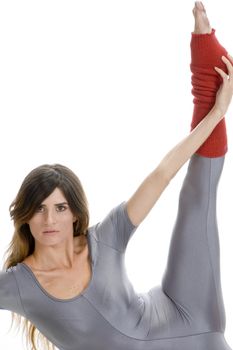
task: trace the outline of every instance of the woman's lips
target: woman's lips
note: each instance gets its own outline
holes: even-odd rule
[[[51,235],[55,234],[60,231],[54,230],[46,230],[42,232],[44,233],[42,234]]]

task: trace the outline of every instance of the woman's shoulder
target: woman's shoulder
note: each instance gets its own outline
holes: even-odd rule
[[[17,265],[7,268],[9,269],[1,270],[0,273],[0,308],[3,309],[15,312],[22,314],[24,314],[20,298],[19,291],[15,275],[19,270],[19,266],[17,263]]]
[[[21,261],[22,264],[26,265],[32,269],[33,269],[32,255],[30,255],[28,256]],[[18,266],[21,264],[16,265]]]
[[[4,288],[5,291],[13,289],[14,290],[18,290],[18,280],[19,282],[22,278],[23,277],[22,272],[23,272],[22,265],[21,263],[17,263],[17,264],[4,269],[0,270],[0,288],[1,292]]]
[[[18,263],[16,265],[0,270],[0,289],[3,285],[6,286],[6,283],[12,283],[16,282],[15,275],[15,273],[18,273],[20,269],[20,267]]]
[[[126,207],[126,202],[124,201],[112,208],[103,218],[100,222],[93,226],[89,230],[90,236],[94,237],[98,243],[102,243],[106,246],[111,247],[122,252],[125,251],[128,242],[130,238],[136,229],[136,228],[129,219]]]

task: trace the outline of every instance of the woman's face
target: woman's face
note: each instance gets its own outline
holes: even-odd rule
[[[45,245],[49,245],[56,244],[60,243],[68,238],[73,237],[73,224],[77,219],[73,214],[70,209],[66,199],[62,191],[58,188],[56,188],[41,204],[37,209],[32,218],[28,222],[31,232],[35,240]]]

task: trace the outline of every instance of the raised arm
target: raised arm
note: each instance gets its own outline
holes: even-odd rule
[[[129,217],[132,223],[137,226],[141,223],[153,207],[168,184],[178,171],[203,143],[212,132],[217,125],[223,118],[228,108],[232,98],[233,90],[233,74],[232,57],[228,55],[230,61],[225,57],[221,58],[227,67],[229,76],[222,70],[218,68],[215,68],[222,78],[223,82],[216,96],[216,100],[214,105],[210,112],[206,116],[196,127],[191,133],[180,142],[166,155],[155,169],[149,174],[129,200],[127,201],[126,206]]]

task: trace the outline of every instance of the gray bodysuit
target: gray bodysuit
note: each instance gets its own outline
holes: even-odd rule
[[[146,293],[136,293],[126,273],[124,260],[127,243],[137,228],[129,221],[124,202],[113,209],[104,220],[89,229],[87,237],[92,268],[92,278],[86,290],[78,296],[67,300],[62,300],[49,295],[43,288],[27,265],[20,263],[0,273],[0,308],[16,312],[26,317],[52,342],[61,350],[230,350],[224,338],[225,322],[225,315],[221,289],[219,261],[219,247],[216,217],[216,189],[225,158],[205,158],[194,154],[190,161],[187,174],[181,189],[178,214],[172,237],[167,266],[161,285],[153,288]]]

